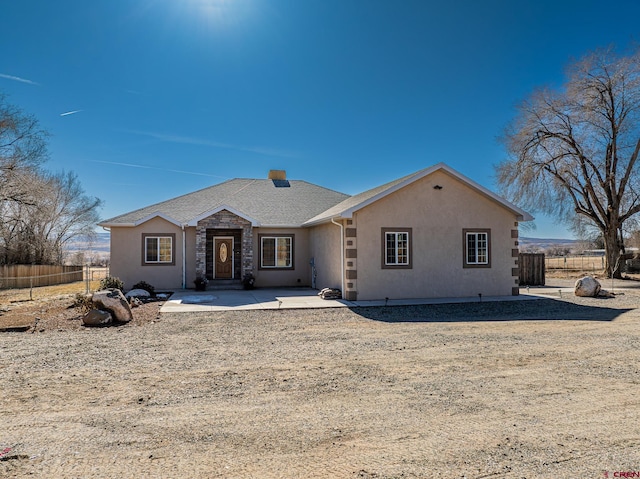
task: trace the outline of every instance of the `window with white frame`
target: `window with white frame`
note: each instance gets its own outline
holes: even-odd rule
[[[145,234],[143,237],[143,252],[144,264],[174,264],[173,246],[175,235],[159,235]]]
[[[465,244],[464,259],[464,267],[490,267],[490,230],[486,230],[464,230],[464,240]]]
[[[396,229],[390,228],[382,228],[382,268],[411,268],[411,228]]]
[[[289,236],[265,236],[260,236],[260,268],[293,268],[293,235]]]

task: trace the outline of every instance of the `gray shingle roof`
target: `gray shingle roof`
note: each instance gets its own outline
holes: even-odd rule
[[[436,171],[441,170],[463,182],[469,187],[515,213],[523,221],[529,221],[533,219],[531,215],[444,164],[440,163],[353,196],[341,193],[303,181],[295,180],[235,179],[112,218],[101,222],[101,226],[132,226],[142,223],[155,216],[161,216],[180,225],[194,225],[199,220],[221,209],[225,208],[250,220],[257,226],[285,226],[289,227],[308,226],[325,222],[338,217],[350,218],[352,213],[409,184]]]
[[[154,216],[160,215],[181,225],[185,225],[197,218],[221,207],[228,207],[236,213],[255,221],[261,226],[300,226],[306,221],[350,196],[300,180],[277,181],[264,179],[233,179],[222,183],[191,193],[133,211],[101,222],[101,226],[128,226],[138,224]]]

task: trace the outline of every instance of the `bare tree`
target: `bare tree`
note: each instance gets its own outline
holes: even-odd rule
[[[606,274],[611,277],[621,277],[619,256],[624,253],[623,224],[640,211],[640,181],[637,162],[640,151],[640,49],[627,56],[618,56],[611,48],[590,54],[570,66],[565,84],[559,89],[546,88],[536,91],[520,105],[515,119],[506,132],[504,139],[510,158],[497,166],[497,178],[506,196],[530,210],[548,213],[569,221],[578,216],[601,232],[606,252]]]
[[[79,236],[91,236],[94,232],[95,225],[100,220],[98,210],[103,203],[99,198],[87,196],[84,192],[75,173],[69,172],[64,172],[57,174],[46,174],[41,177],[44,185],[41,189],[43,197],[39,199],[34,214],[38,241],[43,247],[43,252],[48,254],[49,260],[58,264],[62,264],[66,244],[71,240]]]
[[[46,141],[48,134],[39,127],[38,121],[7,102],[5,96],[0,93],[0,262],[6,264],[32,263],[45,264],[61,264],[65,253],[65,246],[72,239],[81,235],[92,235],[95,224],[99,221],[98,210],[102,203],[99,199],[86,196],[76,175],[72,173],[51,174],[43,170],[42,165],[47,159]]]
[[[31,191],[31,173],[35,172],[47,159],[46,139],[48,135],[39,125],[37,119],[24,113],[17,107],[7,102],[6,96],[0,93],[0,201],[10,200],[20,202],[26,201]]]
[[[94,226],[99,220],[98,208],[102,205],[101,200],[86,196],[75,174],[62,172],[58,174],[42,173],[32,176],[33,195],[21,203],[15,202],[5,205],[3,228],[0,228],[0,238],[4,245],[4,262],[12,263],[62,264],[66,253],[65,248],[69,241],[80,236],[91,236],[94,232]]]

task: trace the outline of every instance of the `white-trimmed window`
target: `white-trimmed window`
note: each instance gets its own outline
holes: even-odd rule
[[[465,267],[490,267],[490,230],[464,230],[465,251],[464,264]]]
[[[411,228],[401,228],[397,229],[389,228],[382,228],[382,268],[411,268],[412,264],[411,239]]]
[[[174,242],[174,235],[159,235],[145,234],[143,237],[143,252],[144,264],[174,264],[173,246]]]
[[[266,236],[260,236],[260,247],[261,257],[260,268],[293,268],[293,235],[289,236]]]

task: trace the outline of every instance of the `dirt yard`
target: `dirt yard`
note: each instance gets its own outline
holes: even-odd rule
[[[106,329],[50,328],[23,333],[0,333],[0,477],[136,478],[140,477],[435,478],[602,478],[640,471],[640,317],[637,291],[609,299],[571,298],[516,302],[347,310],[310,310],[177,315]]]

